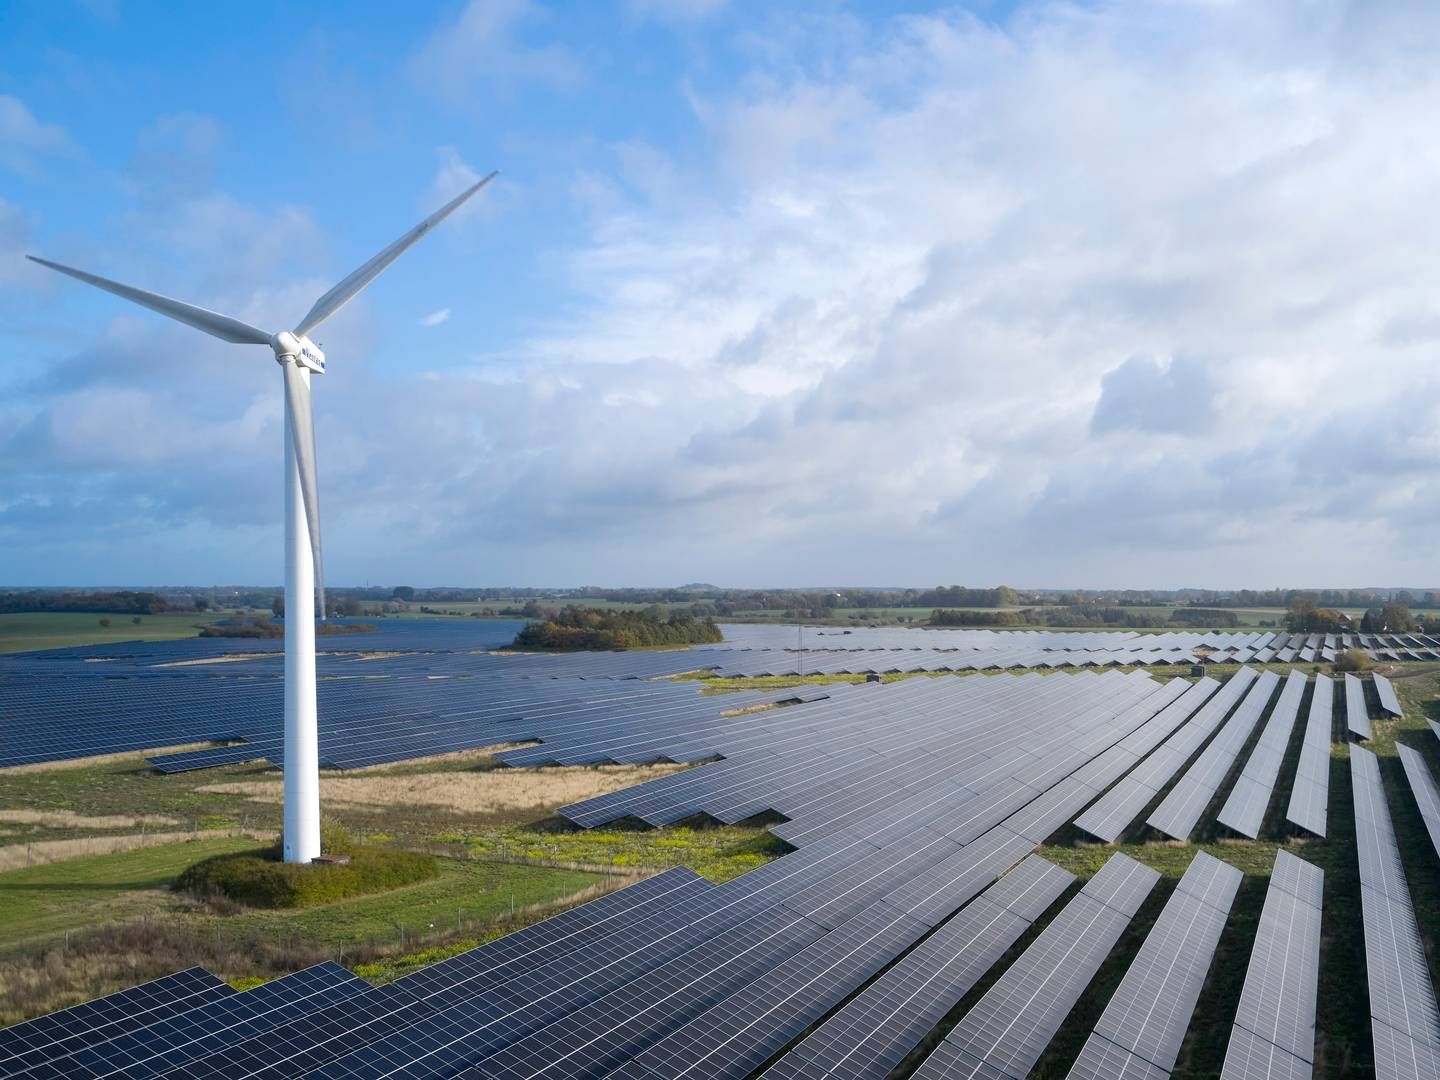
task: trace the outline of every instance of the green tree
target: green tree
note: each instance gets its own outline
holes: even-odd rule
[[[1362,672],[1370,670],[1373,666],[1373,662],[1366,652],[1360,649],[1348,649],[1337,659],[1333,666],[1336,671],[1345,672]]]
[[[1407,606],[1397,601],[1393,601],[1384,605],[1381,611],[1381,619],[1384,631],[1392,633],[1402,633],[1413,632],[1416,628],[1416,623]]]

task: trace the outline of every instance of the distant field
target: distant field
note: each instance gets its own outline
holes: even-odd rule
[[[21,614],[0,614],[0,653],[4,653],[139,640],[148,641],[168,641],[198,636],[200,627],[225,616],[218,614],[176,614],[142,615],[137,626],[128,615],[91,613],[25,613]],[[110,627],[100,626],[101,618],[110,620]]]

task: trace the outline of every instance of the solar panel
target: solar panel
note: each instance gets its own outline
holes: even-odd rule
[[[1331,740],[1333,723],[1333,681],[1322,675],[1317,675],[1313,684],[1313,693],[1308,711],[1296,775],[1286,813],[1287,821],[1323,838],[1327,830]]]
[[[1357,746],[1351,748],[1351,772],[1355,806],[1357,851],[1360,866],[1361,895],[1377,1078],[1414,1075],[1414,1065],[1421,1060],[1433,1060],[1440,1045],[1440,1016],[1381,781],[1378,762],[1373,753]]]
[[[1030,1071],[1160,875],[1117,852],[961,1020],[913,1075],[922,1078],[940,1078],[973,1062],[971,1074],[1023,1076]]]
[[[1350,733],[1358,738],[1368,740],[1372,737],[1372,731],[1364,696],[1363,682],[1354,675],[1347,673],[1344,676],[1344,684],[1347,726]]]
[[[10,1075],[30,1066],[118,1036],[218,998],[231,996],[236,992],[213,974],[197,966],[167,976],[0,1030],[0,1073]]]
[[[1220,823],[1244,836],[1254,839],[1258,836],[1291,735],[1307,682],[1302,672],[1292,670],[1255,747],[1232,791],[1217,818]]]
[[[1092,1032],[1068,1075],[1068,1080],[1168,1080],[1170,1073],[1149,1062],[1132,1052],[1114,1044],[1099,1034]]]
[[[1291,1054],[1265,1039],[1239,1026],[1233,1029],[1221,1073],[1223,1080],[1310,1080],[1313,1070],[1312,1062]]]
[[[1289,1076],[1309,1076],[1313,1058],[1322,910],[1323,871],[1281,849],[1277,856],[1257,931],[1221,1080],[1238,1080],[1255,1075],[1260,1065],[1273,1065]]]
[[[1240,871],[1202,852],[1196,855],[1146,938],[1095,1027],[1094,1034],[1168,1073],[1176,1060],[1242,875]]]
[[[120,1075],[137,1080],[181,1069],[190,1062],[227,1045],[281,1025],[304,1014],[360,994],[369,984],[334,963],[326,962],[280,978],[249,991],[218,998],[194,1008],[119,1035],[104,1042],[76,1049],[65,1057],[52,1057],[32,1067],[26,1075],[40,1080]]]
[[[625,986],[558,1019],[489,1056],[479,1058],[482,1075],[493,1077],[581,1077],[606,1072],[742,987],[749,987],[787,959],[830,948],[842,935],[825,933],[825,927],[778,907],[716,937]],[[872,952],[897,947],[910,932],[923,933],[918,924],[897,931],[893,921],[876,932],[887,939]]]
[[[1377,672],[1373,674],[1372,678],[1382,710],[1394,717],[1398,718],[1403,716],[1403,710],[1390,680]]]
[[[1076,826],[1108,843],[1113,843],[1180,769],[1193,751],[1224,717],[1255,677],[1253,670],[1243,668],[1222,686],[1205,678],[1152,721],[1164,742],[1087,810],[1075,820]],[[1185,717],[1192,712],[1194,716],[1182,727]]]
[[[1401,743],[1397,747],[1409,784],[1436,853],[1440,856],[1440,792],[1422,754],[1411,746]]]
[[[1188,839],[1206,808],[1220,788],[1269,700],[1279,679],[1273,671],[1266,671],[1256,679],[1246,696],[1220,731],[1179,780],[1146,821],[1150,826],[1176,839]]]
[[[927,931],[928,925],[878,905],[743,988],[654,1045],[612,1075],[617,1077],[746,1077]]]
[[[784,1056],[763,1075],[773,1080],[788,1077],[856,1077],[884,1075],[904,1058],[1024,932],[1073,882],[1075,877],[1033,854],[961,911]]]
[[[729,713],[733,705],[773,704],[777,691],[714,700],[685,685],[623,681],[625,658],[456,656],[422,662],[453,673],[482,662],[511,673],[450,680],[407,674],[372,680],[334,679],[351,714],[336,737],[356,755],[405,755],[424,745],[540,739],[538,745],[507,752],[507,761],[719,760],[571,809],[591,822],[629,813],[661,820],[702,808],[731,819],[767,806],[798,814],[784,831],[804,846],[721,886],[678,869],[449,959],[384,988],[345,985],[338,1001],[279,979],[230,1009],[203,1008],[100,1053],[97,1062],[133,1046],[139,1076],[168,1067],[196,1077],[354,1076],[399,1071],[408,1075],[574,1073],[625,1067],[664,1044],[670,1066],[684,1059],[689,1074],[727,1075],[757,1068],[816,1023],[834,1035],[825,1017],[862,986],[890,987],[919,1043],[929,1010],[952,1004],[1065,888],[1069,875],[1026,855],[1112,781],[1173,734],[1189,745],[1184,719],[1213,731],[1254,674],[1231,680],[1228,694],[1212,680],[1159,682],[1145,674],[1003,675],[827,689],[787,708]],[[1057,924],[1075,930],[1046,961],[1031,956],[1044,990],[1032,1003],[1012,998],[1014,1046],[992,1046],[977,1069],[1007,1069],[1043,1043],[1154,882],[1154,872],[1119,856],[1092,879]],[[883,1023],[851,1038],[854,1062],[893,1053],[895,1030]],[[244,677],[135,676],[156,686],[275,685],[254,671]],[[394,710],[409,683],[442,685],[420,713]],[[1222,884],[1197,872],[1186,879],[1184,895],[1203,905]],[[181,711],[197,699],[187,691],[159,696]],[[964,956],[942,953],[929,942],[967,943]],[[863,661],[910,667],[916,655]],[[1119,650],[1096,647],[1088,663]],[[936,935],[907,953],[937,923]]]

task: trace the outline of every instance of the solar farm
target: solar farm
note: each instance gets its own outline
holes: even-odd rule
[[[651,843],[727,830],[764,840],[740,873],[647,863],[599,894],[376,978],[337,955],[246,988],[196,965],[0,1029],[0,1075],[35,1077],[857,1077],[1078,1078],[1440,1077],[1440,1017],[1434,983],[1440,922],[1440,729],[1427,708],[1440,691],[1440,639],[1419,635],[837,629],[727,624],[723,643],[686,649],[554,654],[500,652],[515,624],[392,622],[318,646],[320,764],[334,783],[486,750],[502,774],[548,777],[633,767],[639,780],[556,806],[552,842]],[[261,777],[283,763],[279,642],[197,639],[62,649],[0,657],[0,787],[114,758],[130,762],[127,782],[201,791],[217,777]],[[1359,677],[1329,667],[1346,650],[1361,650],[1380,667]]]

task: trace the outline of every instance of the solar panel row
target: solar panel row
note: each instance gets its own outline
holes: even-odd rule
[[[1351,748],[1351,769],[1355,814],[1376,1075],[1379,1080],[1419,1080],[1440,1075],[1440,1015],[1383,788],[1378,761],[1372,752],[1357,746]]]
[[[163,1017],[148,1014],[143,1022],[84,1046],[51,1047],[42,1060],[30,1061],[22,1073],[29,1080],[49,1080],[53,1078],[150,1077],[185,1069],[189,1063],[227,1045],[254,1034],[275,1029],[306,1012],[356,996],[369,985],[336,964],[327,962],[283,977],[246,992],[213,997],[203,1002],[188,1001],[186,1008]]]
[[[1353,674],[1345,673],[1343,679],[1347,723],[1347,727],[1350,733],[1358,738],[1368,740],[1373,736],[1364,695],[1364,683]]]
[[[1292,669],[1262,733],[1217,819],[1220,823],[1252,840],[1258,836],[1288,746],[1307,682],[1303,673]]]
[[[674,652],[542,654],[496,653],[492,647],[509,639],[520,623],[389,621],[373,634],[345,635],[323,642],[319,660],[322,763],[334,768],[351,768],[474,748],[489,732],[488,706],[515,697],[517,685],[529,685],[531,697],[514,708],[528,719],[535,704],[602,693],[586,682],[623,682],[642,694],[638,680],[734,663],[754,673],[771,670],[925,670],[1184,662],[1202,645],[1223,661],[1269,660],[1278,648],[1331,649],[1352,643],[1401,659],[1440,655],[1440,642],[1416,635],[1161,634],[877,629],[807,632],[825,652],[792,652],[789,628],[725,626],[731,645],[760,639],[777,648],[750,649],[721,646]],[[280,757],[280,641],[271,639],[195,639],[187,641],[96,646],[0,657],[0,710],[11,722],[0,766],[205,742],[230,744],[154,760],[166,772]],[[863,645],[866,659],[857,659],[849,645]],[[1376,693],[1389,689],[1381,678]]]
[[[1212,741],[1204,749],[1147,820],[1150,826],[1176,839],[1188,839],[1205,810],[1226,779],[1236,758],[1248,740],[1256,723],[1269,703],[1280,678],[1272,671],[1266,671],[1258,677],[1242,702]]]
[[[1074,882],[1074,876],[1032,854],[967,906],[781,1058],[763,1074],[768,1080],[835,1077],[845,1080],[885,1076],[901,1062],[1023,934]]]
[[[1375,687],[1382,711],[1396,718],[1403,716],[1403,709],[1389,679],[1377,672],[1372,675],[1372,681]]]
[[[1175,1063],[1241,880],[1241,872],[1203,852],[1195,856],[1146,938],[1095,1027],[1070,1074],[1072,1078],[1119,1073],[1156,1070],[1167,1077]]]
[[[1440,856],[1440,791],[1422,754],[1414,747],[1401,743],[1397,747],[1407,779],[1436,853]]]
[[[1333,683],[1330,678],[1317,674],[1313,683],[1313,690],[1296,773],[1286,813],[1288,821],[1318,836],[1325,837],[1327,827],[1331,744],[1333,725]]]
[[[919,826],[919,803],[899,811],[883,807],[792,854],[719,887],[692,879],[600,928],[577,928],[560,940],[540,942],[523,957],[485,965],[466,955],[440,965],[463,981],[429,988],[422,1000],[403,980],[383,1002],[377,990],[322,1024],[316,1016],[292,1025],[286,1070],[300,1062],[324,1075],[439,1075],[466,1069],[527,1069],[537,1053],[548,1073],[579,1067],[588,1055],[565,1055],[571,1066],[555,1061],[556,1028],[579,1009],[604,1018],[606,1034],[586,1049],[617,1061],[650,1039],[649,1054],[687,1027],[686,1053],[695,1054],[707,1044],[694,1034],[703,1031],[712,1044],[689,1069],[724,1076],[743,1058],[759,1065],[797,1035],[798,1016],[815,1023],[854,989],[1028,853],[1037,841],[1010,829],[1036,831],[1074,815],[1095,791],[1033,761],[1019,764],[1035,782],[1064,790],[1063,799],[1042,787],[1019,793],[1021,804],[1007,819],[962,846],[944,831],[969,830],[946,817],[947,801],[931,801],[924,818],[944,830]],[[1080,677],[1102,685],[1079,695],[1045,748],[1101,778],[1128,760],[1115,745],[1174,697],[1174,689],[1133,676]],[[786,956],[746,951],[759,920],[783,917],[821,926],[826,935]],[[725,1001],[709,1003],[710,990],[724,989],[716,970],[741,971],[730,958],[742,952],[768,971],[745,980]],[[776,1006],[738,1034],[718,1019],[763,992]],[[879,707],[872,718],[894,719],[885,705],[892,687],[858,689]],[[1043,812],[1026,811],[1037,790],[1048,796]],[[248,1075],[287,1075],[274,1061]],[[1024,682],[1037,693],[1043,679]],[[1021,708],[1006,717],[1031,716]],[[194,1075],[209,1075],[200,1061]]]
[[[1158,682],[1142,673],[973,677],[827,689],[811,702],[728,715],[734,699],[705,699],[672,684],[593,683],[578,696],[572,680],[496,679],[486,689],[529,701],[536,685],[556,691],[525,721],[498,718],[510,705],[495,705],[487,722],[496,729],[534,731],[542,746],[516,751],[556,761],[722,759],[571,811],[598,821],[633,813],[664,820],[701,810],[728,821],[771,808],[790,816],[799,850],[720,886],[678,869],[442,962],[386,987],[372,988],[311,969],[312,986],[280,980],[266,992],[229,993],[143,1033],[116,1032],[36,1059],[58,1075],[157,1074],[169,1070],[189,1076],[563,1075],[740,1076],[778,1058],[775,1075],[841,1056],[854,1067],[901,1058],[923,1038],[933,1009],[946,1011],[1064,889],[1071,878],[1029,852],[1173,735],[1197,724],[1213,732],[1255,677],[1249,670],[1227,683]],[[1156,879],[1153,872],[1117,855],[1085,887],[976,1007],[968,1041],[943,1044],[930,1069],[950,1055],[980,1074],[1019,1076],[1039,1055]],[[1222,863],[1198,860],[1171,901],[1175,909],[1228,906]],[[1176,1024],[1116,1022],[1101,1037],[1126,1053]],[[1151,935],[1186,955],[1201,941],[1177,917]],[[914,1042],[878,1022],[882,1000],[900,1009]],[[1164,997],[1194,979],[1156,970]],[[745,703],[773,702],[776,695],[752,694]],[[96,1063],[90,1072],[64,1071],[79,1062]]]
[[[1222,1080],[1254,1080],[1275,1075],[1299,1079],[1311,1076],[1314,1051],[1324,874],[1319,868],[1280,849],[1276,857],[1222,1072]]]
[[[1147,748],[1144,760],[1075,821],[1076,826],[1108,843],[1114,842],[1120,835],[1159,794],[1221,722],[1256,677],[1252,669],[1242,668],[1218,689],[1213,681],[1202,679],[1194,685],[1205,688],[1208,699],[1185,726],[1180,726],[1181,716],[1172,728],[1178,730],[1152,751]]]
[[[913,1075],[924,1080],[955,1076],[1027,1076],[1160,876],[1157,872],[1117,852],[944,1038]]]
[[[717,722],[723,710],[794,697],[796,693],[745,693],[734,699],[703,698],[693,685],[662,682],[501,679],[430,679],[322,680],[318,685],[321,763],[327,767],[348,768],[552,735],[610,724],[651,725],[663,731],[685,720]],[[151,758],[160,771],[178,771],[264,757],[282,759],[280,727],[282,685],[279,681],[186,679],[170,680],[59,680],[67,700],[55,702],[53,687],[32,694],[34,709],[27,713],[6,712],[8,737],[1,752],[5,765],[135,750],[172,743],[238,739],[241,745]],[[9,710],[18,695],[10,684],[0,685],[0,709]],[[817,687],[801,693],[826,697],[834,691]]]
[[[966,843],[1094,756],[1075,739],[1106,738],[1107,724],[1121,724],[1120,738],[1177,692],[1137,673],[1110,679],[1079,675],[1060,684],[1035,675],[859,687],[841,699],[734,718],[730,730],[711,739],[712,749],[726,760],[562,808],[560,813],[586,827],[628,815],[659,825],[702,812],[729,822],[769,809],[791,818],[775,833],[793,844],[807,844],[884,811],[897,823],[919,824],[944,812],[947,835]],[[992,721],[1002,712],[1010,718],[1003,728]]]
[[[205,969],[192,967],[165,977],[0,1030],[0,1075],[13,1075],[49,1059],[60,1057],[168,1018],[212,1000],[233,995],[236,991]]]
[[[1122,632],[1087,634],[1069,632],[864,629],[850,632],[809,628],[797,639],[795,631],[779,628],[727,627],[727,645],[705,647],[718,661],[720,674],[731,677],[880,672],[998,670],[1021,667],[1054,668],[1140,664],[1189,664],[1197,662],[1251,663],[1335,661],[1341,649],[1357,648],[1377,660],[1426,660],[1440,658],[1440,640],[1419,635],[1322,635],[1183,633],[1140,635]]]

